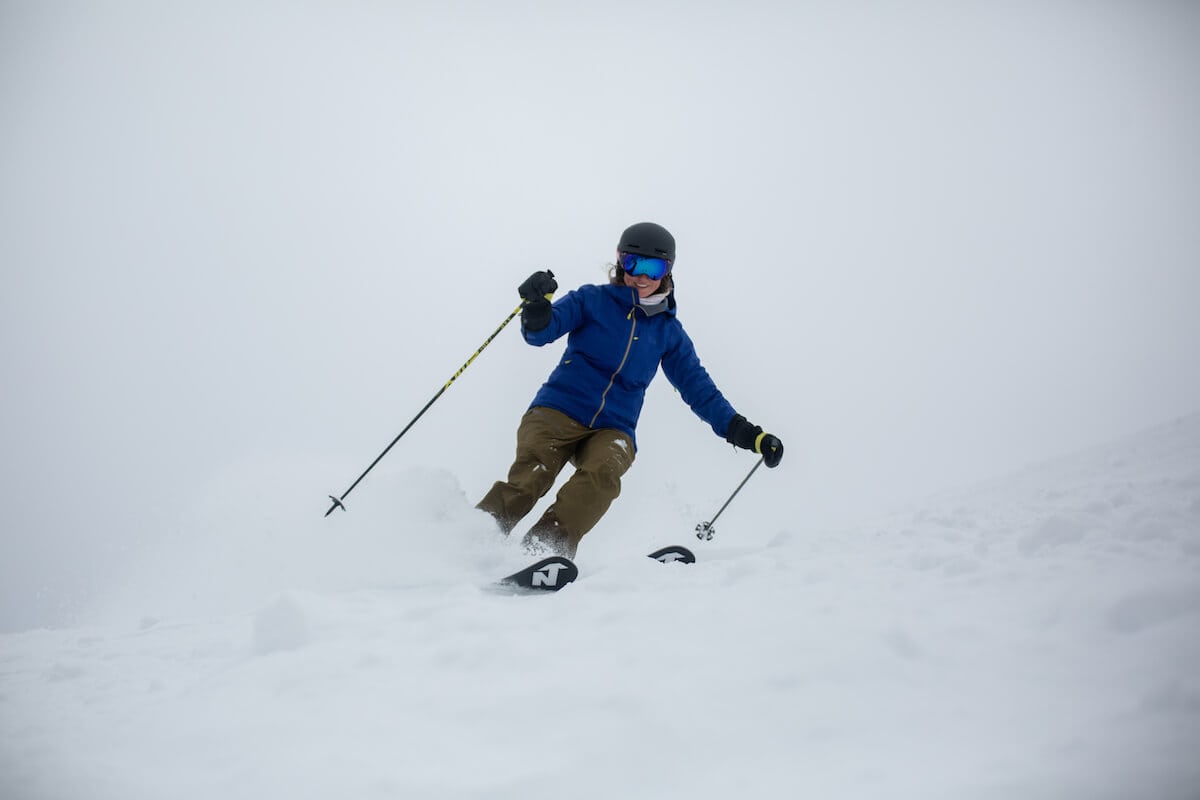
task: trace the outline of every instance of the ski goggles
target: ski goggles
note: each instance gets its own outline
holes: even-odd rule
[[[644,276],[652,280],[662,280],[670,270],[671,262],[665,259],[630,253],[622,253],[619,257],[621,266],[627,275]]]

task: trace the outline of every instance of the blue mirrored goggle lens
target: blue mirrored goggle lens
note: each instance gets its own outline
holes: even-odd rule
[[[636,254],[621,254],[621,266],[628,275],[643,275],[653,280],[660,280],[668,273],[671,263],[664,259],[644,256]]]

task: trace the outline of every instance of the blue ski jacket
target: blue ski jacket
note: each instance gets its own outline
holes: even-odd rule
[[[539,331],[521,331],[527,343],[541,347],[567,335],[567,346],[561,360],[537,394],[530,407],[550,407],[591,428],[612,428],[625,432],[636,445],[635,431],[647,388],[661,364],[664,373],[696,415],[708,423],[716,434],[724,439],[736,411],[718,389],[697,356],[692,341],[677,318],[674,293],[659,307],[641,306],[636,289],[618,285],[586,285],[570,292],[553,304],[551,324]]]

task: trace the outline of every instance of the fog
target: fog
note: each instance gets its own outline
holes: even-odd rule
[[[788,455],[737,501],[797,531],[833,525],[1200,410],[1200,6],[1187,2],[843,3],[299,3],[11,2],[0,2],[0,477],[8,501],[0,530],[0,631],[75,623],[148,545],[197,530],[198,509],[224,508],[222,535],[253,538],[266,518],[312,520],[298,535],[344,535],[343,520],[382,512],[381,497],[412,468],[449,471],[473,501],[507,469],[516,423],[562,347],[528,348],[508,326],[353,494],[348,518],[320,515],[517,305],[516,285],[536,268],[553,268],[563,289],[604,280],[620,230],[635,221],[656,220],[676,235],[679,314],[709,371],[737,410],[783,438]],[[754,460],[717,440],[661,378],[650,390],[639,433],[640,455],[605,526],[633,527],[649,507],[671,508],[684,539],[734,488]]]

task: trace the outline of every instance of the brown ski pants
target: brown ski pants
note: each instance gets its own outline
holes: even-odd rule
[[[620,493],[621,477],[631,466],[635,455],[633,443],[628,435],[615,429],[590,429],[553,408],[535,407],[526,412],[518,426],[516,456],[505,481],[496,482],[476,507],[494,516],[504,532],[508,534],[551,488],[559,474],[569,461],[576,469],[558,492],[554,502],[523,539],[527,548],[574,557],[581,538],[594,527]]]

